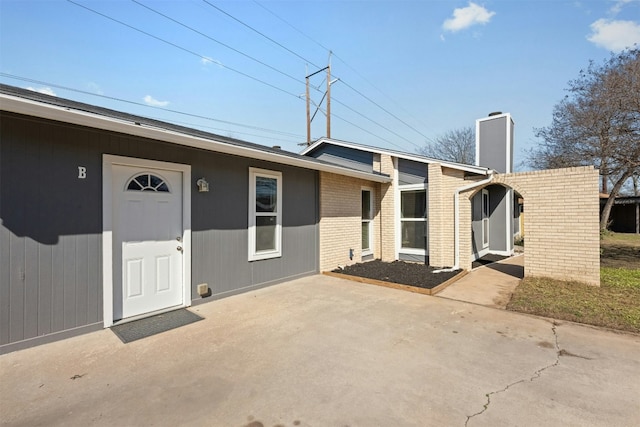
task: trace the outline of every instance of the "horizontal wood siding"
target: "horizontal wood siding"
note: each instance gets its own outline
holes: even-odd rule
[[[102,259],[102,156],[109,154],[185,164],[192,166],[192,298],[198,301],[197,284],[208,283],[214,296],[222,296],[292,277],[318,272],[318,173],[314,171],[245,158],[204,151],[146,139],[21,116],[3,112],[0,116],[0,270],[0,346],[103,322]],[[248,262],[248,175],[250,166],[283,172],[283,218],[282,258]],[[195,181],[203,176],[211,184],[209,193],[197,193]],[[78,179],[78,166],[86,167],[87,179]]]

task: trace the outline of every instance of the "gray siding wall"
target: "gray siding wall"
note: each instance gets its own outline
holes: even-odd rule
[[[507,192],[507,188],[499,185],[492,185],[485,188],[489,193],[489,244],[488,248],[489,252],[494,251],[507,251],[506,242],[506,204],[508,203]],[[472,246],[473,254],[478,254],[483,250],[482,239],[482,191],[479,191],[472,199]]]
[[[197,283],[208,283],[213,291],[211,299],[318,271],[318,215],[317,172],[250,159],[202,151],[146,139],[20,116],[2,112],[0,116],[0,294],[0,354],[4,345],[102,323],[102,155],[110,154],[192,165],[192,297],[199,300],[196,290]],[[281,171],[283,175],[283,254],[281,258],[248,262],[248,167]],[[195,192],[195,180],[204,176],[210,183],[210,193]],[[87,179],[78,179],[78,165],[87,168]]]
[[[482,233],[482,191],[479,191],[472,199],[472,253],[476,255],[483,250]]]
[[[507,247],[506,242],[507,238],[506,233],[507,220],[511,220],[511,218],[507,218],[507,212],[509,212],[507,205],[509,202],[507,197],[507,188],[498,185],[488,186],[490,201],[490,251],[506,251]]]
[[[479,133],[478,137],[479,143],[479,154],[478,165],[493,169],[500,173],[507,173],[507,163],[512,164],[512,157],[507,158],[507,116],[502,116],[494,119],[479,121]],[[511,153],[513,153],[513,149],[510,149]]]
[[[373,172],[373,153],[335,145],[325,144],[320,147],[309,154],[310,156],[330,163],[352,168],[367,172]]]
[[[428,183],[428,165],[424,163],[421,163],[405,159],[398,159],[398,171],[399,185],[420,184]]]

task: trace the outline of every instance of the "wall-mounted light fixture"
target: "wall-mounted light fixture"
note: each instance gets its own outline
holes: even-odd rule
[[[198,191],[201,192],[209,192],[209,183],[204,179],[206,178],[199,178],[196,183],[198,187]]]

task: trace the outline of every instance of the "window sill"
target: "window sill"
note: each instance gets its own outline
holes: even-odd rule
[[[269,252],[267,253],[261,253],[251,254],[248,259],[249,262],[276,258],[280,258],[282,256],[281,252]]]

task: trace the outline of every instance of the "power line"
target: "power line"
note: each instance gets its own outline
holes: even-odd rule
[[[284,23],[294,30],[320,47],[326,51],[330,51],[330,49],[326,47],[293,25],[286,20],[275,13],[262,4],[255,0],[253,0],[255,4],[259,6]]]
[[[152,34],[128,24],[114,18],[71,0],[67,0],[68,2],[85,9],[89,11],[140,33],[169,45],[206,61],[211,61],[211,58],[204,56],[189,49]],[[267,82],[238,70],[218,62],[217,64],[224,68],[234,72],[250,79],[299,99],[299,96],[293,93]]]
[[[195,118],[236,126],[259,131],[299,139],[305,138],[304,136],[297,134],[250,125],[229,121],[214,118],[162,107],[150,105],[143,103],[91,92],[60,85],[52,83],[6,73],[0,71],[0,76],[13,79],[47,86],[92,96],[100,97],[106,99],[130,104],[172,113]],[[233,132],[231,129],[225,131]]]
[[[392,130],[379,123],[356,110],[350,107],[346,104],[340,101],[333,97],[333,101],[343,106],[362,117],[392,134],[419,148],[420,146]]]
[[[202,59],[210,61],[212,59],[172,42],[157,36],[95,10],[87,6],[78,3],[72,0],[66,0],[70,3],[73,4],[114,22],[159,41]],[[300,99],[298,95],[281,88],[236,69],[222,64],[218,64],[224,68],[246,77],[294,97]],[[205,0],[202,0],[207,4],[216,9],[273,42],[302,59],[306,61],[305,57],[302,57],[294,52],[245,23],[232,16],[226,12]],[[355,127],[373,135],[392,145],[397,145],[388,141],[383,138],[368,131],[341,117],[335,116],[343,121]],[[357,112],[356,113],[370,121],[376,123],[373,120],[368,118],[361,113]],[[171,112],[182,113],[177,111],[168,109],[162,109]],[[131,103],[147,106],[148,105],[132,102]],[[203,116],[191,115],[195,117],[204,118]],[[351,107],[346,106],[346,104],[340,103],[354,111]],[[388,132],[395,133],[385,128]]]
[[[227,16],[237,22],[268,40],[290,53],[310,64],[317,68],[322,68],[311,61],[307,59],[290,49],[273,39],[251,26],[209,2],[208,0],[203,0],[203,2]]]
[[[350,85],[343,79],[340,80],[349,88],[403,124],[426,139],[430,139],[420,131],[380,105]],[[304,32],[257,1],[253,0],[255,4],[256,4],[287,25],[294,30],[328,52],[332,52],[332,50],[328,48]],[[402,109],[406,113],[414,118],[414,120],[419,121],[389,96],[367,79],[353,67],[351,66],[337,54],[333,53],[333,55],[367,83]]]
[[[403,120],[380,105],[347,83],[341,80],[343,84],[376,106],[399,121],[425,138],[428,139],[428,137],[414,127],[410,125]]]
[[[304,82],[293,76],[266,63],[239,50],[216,39],[198,30],[175,19],[136,0],[131,0],[132,2],[177,24],[210,40],[226,48],[251,60],[268,68],[301,84],[305,84]]]

